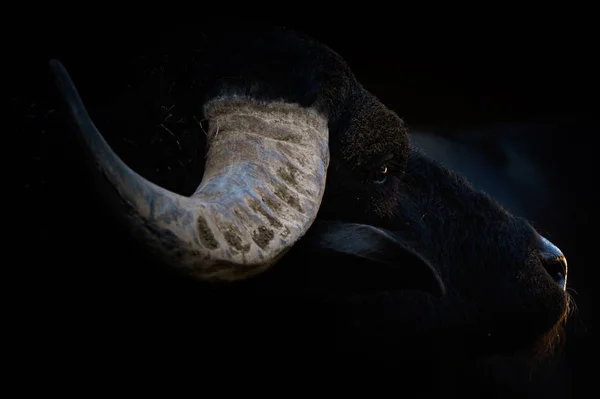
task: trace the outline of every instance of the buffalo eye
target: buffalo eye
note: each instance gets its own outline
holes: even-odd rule
[[[382,165],[381,165],[372,172],[371,177],[371,181],[376,184],[383,184],[386,182],[388,173],[388,167],[384,164]]]

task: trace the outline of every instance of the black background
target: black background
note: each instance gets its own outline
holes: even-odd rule
[[[548,397],[576,396],[592,385],[591,344],[593,331],[592,298],[598,237],[594,227],[599,223],[596,156],[598,77],[592,28],[551,23],[546,26],[528,25],[517,30],[509,24],[488,30],[456,26],[436,30],[426,24],[409,28],[396,24],[354,24],[335,29],[327,24],[289,24],[327,44],[345,58],[360,82],[415,128],[444,128],[456,130],[537,121],[560,127],[534,133],[557,195],[555,205],[545,218],[533,221],[566,253],[570,267],[569,282],[579,309],[570,325],[564,359],[552,377],[537,379],[534,393]],[[55,126],[59,124],[46,62],[53,56],[63,60],[84,97],[97,104],[107,101],[123,84],[138,54],[163,50],[165,46],[191,46],[220,25],[195,27],[117,26],[47,24],[24,27],[9,45],[9,69],[4,82],[10,97],[8,141],[15,137],[19,145],[3,147],[7,160],[15,157],[10,170],[16,171],[20,211],[15,213],[18,228],[11,235],[16,244],[5,251],[8,274],[7,285],[10,330],[16,333],[9,346],[16,356],[12,368],[21,377],[42,374],[56,362],[61,351],[54,348],[47,354],[46,347],[60,344],[69,352],[69,342],[79,343],[80,335],[72,330],[75,304],[100,310],[102,304],[88,299],[104,289],[94,282],[95,272],[86,269],[85,232],[76,230],[86,226],[77,220],[84,183],[79,181],[75,159]],[[124,290],[125,283],[115,285],[106,289]],[[143,158],[137,166],[144,171]],[[111,279],[98,277],[104,283]]]

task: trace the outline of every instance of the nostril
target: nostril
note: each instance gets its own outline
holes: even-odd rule
[[[565,289],[566,287],[566,271],[567,265],[565,257],[547,258],[543,258],[542,262],[545,268],[552,278],[561,286]]]
[[[540,245],[540,250],[542,262],[545,268],[552,278],[566,291],[566,285],[568,270],[566,258],[559,248],[542,236],[539,237],[541,238]]]

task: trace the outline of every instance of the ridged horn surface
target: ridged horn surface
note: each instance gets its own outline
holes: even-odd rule
[[[281,102],[266,103],[247,98],[231,97],[216,98],[205,105],[205,115],[209,121],[208,144],[205,171],[202,182],[192,196],[186,197],[157,186],[132,170],[115,154],[93,123],[67,71],[59,61],[51,60],[50,66],[73,123],[97,166],[128,211],[119,214],[140,238],[167,263],[203,280],[235,281],[257,274],[274,264],[308,229],[316,217],[323,195],[329,158],[327,119],[315,110]]]

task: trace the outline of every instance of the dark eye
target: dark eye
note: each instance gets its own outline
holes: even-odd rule
[[[388,169],[386,165],[381,165],[376,169],[372,172],[372,176],[371,179],[373,183],[378,184],[383,184],[387,180],[388,170]]]

